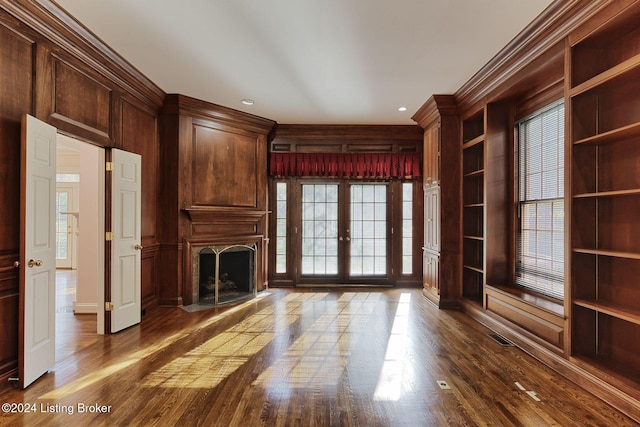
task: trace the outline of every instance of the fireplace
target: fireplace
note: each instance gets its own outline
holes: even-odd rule
[[[246,244],[240,244],[197,246],[192,247],[192,281],[193,303],[204,305],[221,305],[240,301],[256,297],[256,276],[257,246],[254,242]]]

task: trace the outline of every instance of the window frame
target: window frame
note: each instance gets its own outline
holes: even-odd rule
[[[514,121],[514,155],[513,160],[514,198],[514,222],[513,283],[518,289],[528,292],[538,294],[556,301],[564,301],[566,294],[565,272],[566,268],[566,240],[567,231],[565,218],[567,209],[565,197],[566,190],[565,171],[565,131],[566,111],[564,98],[556,99],[530,111],[526,115]],[[560,160],[556,167],[558,183],[558,193],[553,197],[542,197],[535,199],[529,199],[521,200],[522,179],[521,174],[522,170],[521,161],[521,126],[526,122],[531,124],[531,120],[539,118],[560,107],[563,112],[558,124],[561,131],[555,136],[558,143],[557,156]],[[522,270],[520,262],[520,255],[523,251],[521,244],[522,229],[524,220],[522,215],[525,205],[542,205],[549,202],[562,204],[562,216],[559,221],[554,221],[552,215],[550,232],[552,237],[555,225],[559,225],[562,229],[561,247],[559,251],[563,258],[561,270],[549,270],[549,277],[553,283],[548,290],[544,286],[528,283],[524,280],[519,280],[519,275]],[[543,269],[529,269],[529,272],[539,276],[545,276],[547,272]],[[551,253],[554,254],[553,237],[551,242]],[[536,246],[536,257],[539,253]]]

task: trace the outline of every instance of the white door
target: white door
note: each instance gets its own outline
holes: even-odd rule
[[[56,253],[55,219],[56,201],[56,128],[25,114],[22,121],[21,176],[21,203],[20,248],[20,328],[22,332],[19,336],[19,379],[21,388],[25,388],[54,366],[55,362],[55,281]]]
[[[111,211],[113,237],[111,254],[111,301],[113,305],[111,313],[111,332],[117,332],[140,322],[141,302],[141,161],[141,155],[113,149],[112,154],[113,169],[112,174],[112,213]]]

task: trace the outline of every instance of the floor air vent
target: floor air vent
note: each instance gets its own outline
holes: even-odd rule
[[[500,335],[496,333],[489,333],[488,336],[494,340],[499,344],[502,346],[506,347],[513,346],[513,343],[512,343],[505,338]]]

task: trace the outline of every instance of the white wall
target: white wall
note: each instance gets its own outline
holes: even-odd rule
[[[79,218],[78,225],[79,233],[77,243],[77,276],[76,297],[73,307],[75,313],[97,313],[97,308],[104,297],[98,294],[104,292],[104,193],[104,150],[87,143],[60,136],[58,140],[58,145],[64,148],[61,157],[65,159],[62,164],[64,169],[58,172],[80,174],[79,199]],[[74,162],[70,160],[75,156],[79,159],[76,172],[72,170]]]

